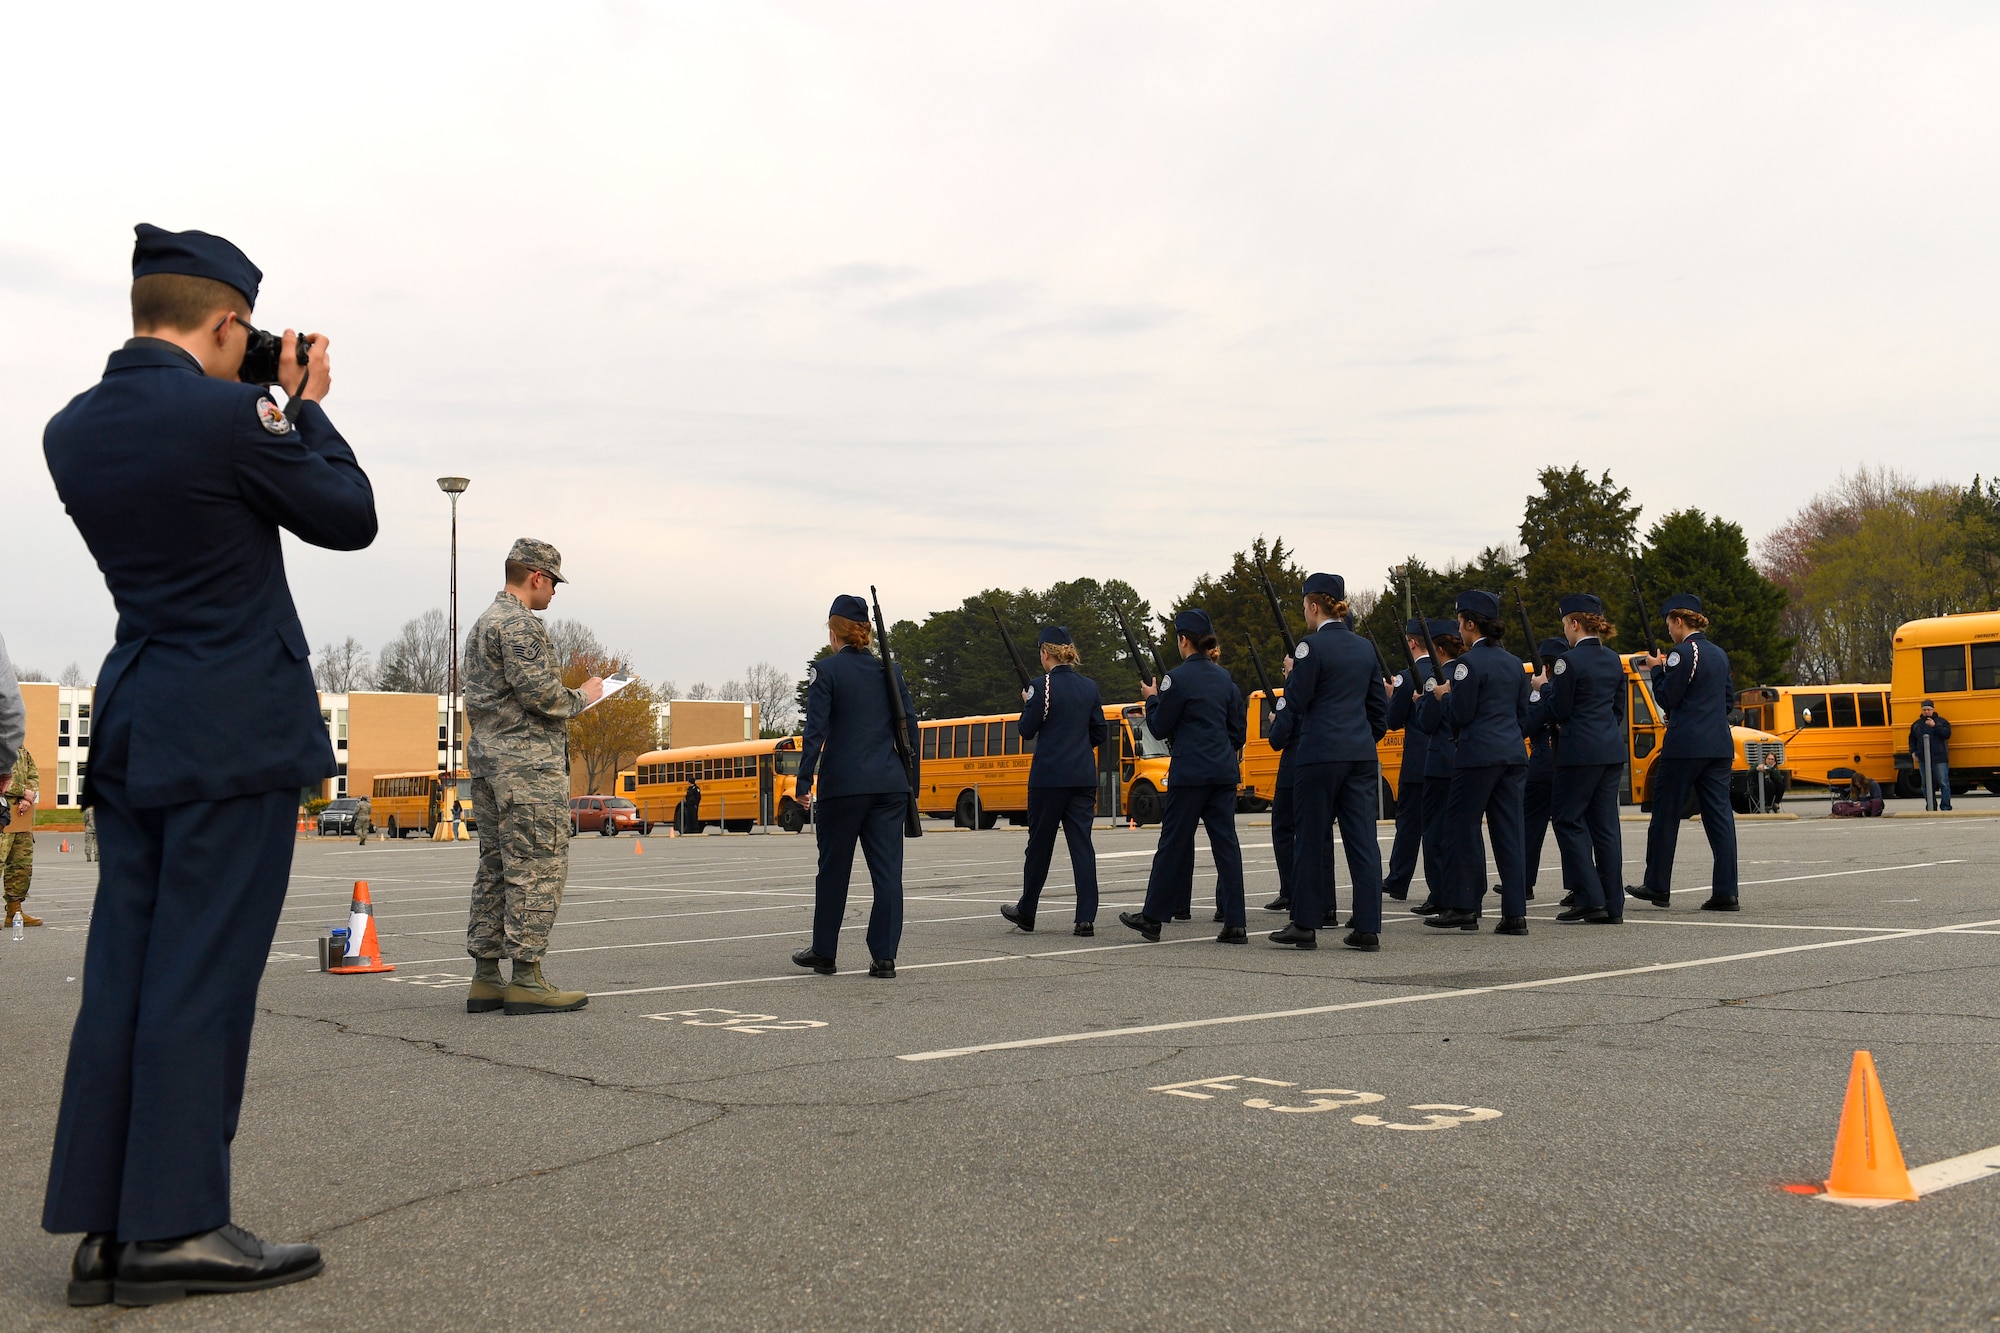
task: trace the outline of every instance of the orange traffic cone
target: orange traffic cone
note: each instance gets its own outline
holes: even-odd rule
[[[634,855],[644,855],[643,843],[635,839],[634,846]]]
[[[61,840],[59,847],[59,853],[67,853],[71,850],[66,838]]]
[[[1826,1194],[1835,1197],[1915,1201],[1919,1197],[1911,1182],[1893,1127],[1871,1053],[1862,1049],[1854,1055],[1829,1178],[1826,1182]]]
[[[347,948],[342,964],[326,969],[334,973],[370,973],[394,971],[394,966],[383,962],[374,922],[372,902],[366,880],[356,881],[350,906],[350,923]]]

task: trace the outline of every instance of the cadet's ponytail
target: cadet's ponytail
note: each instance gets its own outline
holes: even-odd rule
[[[1434,635],[1432,640],[1440,655],[1448,659],[1455,659],[1463,654],[1464,650],[1463,640],[1456,634],[1446,633]]]
[[[1219,662],[1220,654],[1219,638],[1213,634],[1206,634],[1193,641],[1197,654],[1204,656],[1212,662]]]
[[[1690,632],[1702,632],[1709,626],[1709,620],[1705,615],[1689,610],[1682,609],[1673,611],[1667,613],[1667,619],[1679,619],[1687,626]]]
[[[835,615],[829,617],[828,625],[831,633],[845,645],[865,649],[870,647],[872,636],[871,626],[864,622],[857,622],[841,616]]]
[[[1617,631],[1615,625],[1599,614],[1584,612],[1574,613],[1568,618],[1576,622],[1586,635],[1596,637],[1607,642],[1615,639]]]
[[[1039,650],[1048,657],[1057,665],[1076,665],[1080,660],[1078,652],[1073,644],[1042,643]]]

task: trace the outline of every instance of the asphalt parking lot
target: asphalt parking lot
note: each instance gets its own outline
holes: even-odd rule
[[[1826,1176],[1852,1053],[1872,1050],[1911,1167],[2000,1145],[2000,799],[1976,797],[1955,818],[1741,823],[1742,914],[1706,915],[1707,849],[1695,825],[1683,832],[1673,911],[1634,905],[1621,929],[1554,924],[1554,843],[1526,939],[1431,931],[1392,911],[1380,954],[1214,944],[1204,851],[1195,916],[1149,946],[1115,922],[1142,895],[1153,832],[1100,831],[1105,902],[1093,940],[1070,935],[1067,860],[1060,851],[1036,935],[1015,932],[995,912],[1018,892],[1020,831],[956,832],[936,823],[909,849],[907,925],[895,981],[865,976],[865,886],[851,904],[841,975],[817,978],[788,963],[810,924],[811,837],[579,838],[547,974],[594,997],[583,1013],[522,1018],[463,1013],[469,846],[303,841],[265,981],[236,1163],[237,1221],[271,1238],[318,1240],[328,1272],[302,1286],[139,1311],[62,1305],[70,1240],[36,1226],[95,869],[42,835],[32,907],[51,924],[0,947],[6,1066],[0,1326],[178,1328],[698,1327],[1656,1329],[2000,1328],[2000,1175],[1878,1210],[1848,1209],[1785,1191]],[[313,947],[365,877],[393,975],[322,975]],[[1268,830],[1245,823],[1252,907],[1275,891]],[[1645,829],[1626,823],[1625,848],[1636,881]]]

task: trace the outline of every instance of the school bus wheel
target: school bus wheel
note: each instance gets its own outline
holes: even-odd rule
[[[780,828],[788,833],[797,833],[802,831],[806,824],[806,812],[791,796],[781,798],[777,821]]]
[[[1139,780],[1132,785],[1128,799],[1128,810],[1130,817],[1142,825],[1159,823],[1162,818],[1162,806],[1159,794],[1149,781]]]

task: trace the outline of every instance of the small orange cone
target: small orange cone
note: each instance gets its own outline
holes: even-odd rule
[[[1837,1197],[1915,1201],[1919,1196],[1910,1181],[1870,1051],[1861,1050],[1854,1055],[1829,1178],[1825,1181],[1827,1195]]]
[[[60,841],[59,851],[62,853],[67,853],[71,850],[66,838]]]
[[[635,839],[634,846],[634,855],[644,855],[643,843]]]
[[[394,971],[394,967],[383,962],[373,917],[373,909],[367,881],[356,881],[350,907],[350,924],[347,947],[342,964],[326,969],[334,973],[370,973]]]

